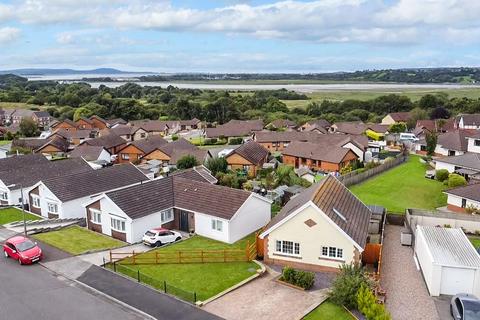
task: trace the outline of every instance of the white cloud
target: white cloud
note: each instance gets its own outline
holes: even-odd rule
[[[0,44],[4,44],[12,42],[16,40],[20,37],[21,32],[20,29],[11,27],[2,27],[4,28],[0,28]]]

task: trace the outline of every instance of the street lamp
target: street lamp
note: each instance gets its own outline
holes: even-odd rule
[[[20,186],[21,198],[21,208],[23,216],[23,221],[24,233],[25,237],[27,237],[27,233],[26,218],[26,213],[24,209],[24,204],[23,189],[23,185],[21,184],[12,184],[5,187],[10,188],[8,189],[12,188],[16,186]]]

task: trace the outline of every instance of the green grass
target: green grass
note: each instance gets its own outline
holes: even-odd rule
[[[16,221],[23,221],[23,214],[21,210],[14,208],[7,208],[5,209],[1,209],[0,212],[0,225],[2,225],[10,223]],[[27,213],[25,213],[26,216],[26,220],[38,220],[41,218],[40,217]]]
[[[374,177],[360,184],[350,187],[351,191],[365,203],[373,205],[380,205],[386,207],[389,212],[403,214],[407,208],[427,209],[431,210],[446,205],[446,195],[441,192],[447,187],[437,181],[424,178],[425,171],[429,168],[426,164],[420,162],[420,157],[412,154],[407,162]]]
[[[476,249],[480,248],[480,237],[472,236],[468,236],[468,237],[470,241]]]
[[[12,142],[10,141],[12,140],[0,140],[0,146],[5,145]]]
[[[128,265],[127,267],[136,271],[139,270],[141,274],[151,277],[153,279],[144,279],[145,282],[159,289],[163,289],[163,281],[166,281],[168,284],[187,291],[194,292],[197,294],[197,300],[203,301],[219,293],[253,275],[259,267],[255,262],[233,262],[223,263],[212,263],[172,264],[146,265]],[[154,255],[157,250],[165,252],[172,251],[187,250],[236,249],[245,249],[248,241],[254,241],[255,235],[253,234],[231,245],[199,236],[195,236],[191,238],[166,247],[156,249],[140,255],[140,257],[150,255]],[[135,276],[135,271],[129,274]]]
[[[302,319],[307,320],[328,320],[332,319],[339,320],[353,320],[353,318],[344,308],[333,303],[327,300],[308,314]]]
[[[105,250],[119,247],[126,244],[123,242],[95,232],[89,230],[78,226],[72,226],[61,230],[38,234],[33,236],[37,239],[48,244],[75,255],[77,255],[95,250]]]

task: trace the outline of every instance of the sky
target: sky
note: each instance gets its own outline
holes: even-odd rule
[[[83,69],[110,67],[130,71],[183,72],[254,72],[262,73],[295,72],[304,73],[393,68],[473,66],[480,66],[480,0],[344,0],[288,1],[183,0],[179,1],[153,0],[0,0],[0,70],[19,68],[66,68]]]

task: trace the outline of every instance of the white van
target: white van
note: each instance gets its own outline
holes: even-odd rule
[[[410,141],[415,142],[420,140],[414,135],[416,134],[410,133],[400,133],[400,141]]]

